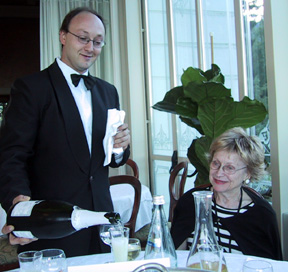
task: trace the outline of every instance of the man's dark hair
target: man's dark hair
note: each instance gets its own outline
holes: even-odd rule
[[[95,15],[100,19],[104,26],[105,31],[106,30],[105,25],[103,19],[103,17],[94,10],[88,7],[78,7],[78,8],[71,10],[65,17],[60,28],[60,31],[68,32],[70,23],[73,18],[77,15],[82,12],[89,12]]]

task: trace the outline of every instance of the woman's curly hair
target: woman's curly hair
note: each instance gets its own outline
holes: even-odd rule
[[[213,159],[215,153],[223,150],[229,152],[234,152],[238,154],[242,159],[246,165],[250,176],[250,181],[256,181],[266,174],[267,174],[266,169],[264,148],[260,140],[257,136],[249,136],[242,127],[236,127],[228,130],[218,137],[213,141],[210,147],[209,154],[207,154],[209,165]]]

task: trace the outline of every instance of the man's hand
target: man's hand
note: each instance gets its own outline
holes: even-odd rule
[[[127,148],[130,143],[130,132],[127,124],[122,124],[124,125],[119,126],[117,130],[117,134],[114,137],[114,143],[113,147],[116,148],[120,148],[122,147],[124,151]]]
[[[11,232],[14,230],[14,226],[5,224],[2,229],[2,233],[5,234],[9,234],[9,241],[11,245],[15,245],[18,244],[23,245],[28,244],[39,239],[37,239],[19,238],[14,236]],[[16,197],[15,197],[13,201],[13,205],[21,201],[29,201],[30,199],[30,197],[28,196],[20,195]]]

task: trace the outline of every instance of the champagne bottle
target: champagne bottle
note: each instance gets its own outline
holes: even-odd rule
[[[118,224],[121,222],[119,213],[111,212],[98,212],[85,210],[66,202],[53,200],[39,200],[35,201],[25,201],[17,203],[11,207],[7,214],[7,225],[13,225],[14,227],[13,234],[18,237],[28,238],[49,239],[58,239],[70,235],[79,230],[85,228],[95,225],[108,224]]]

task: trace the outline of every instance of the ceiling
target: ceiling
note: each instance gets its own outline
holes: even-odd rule
[[[0,0],[0,6],[4,6],[2,5],[9,6],[39,6],[39,4],[40,0]]]
[[[39,17],[39,6],[40,0],[0,0],[0,18],[32,18]]]

